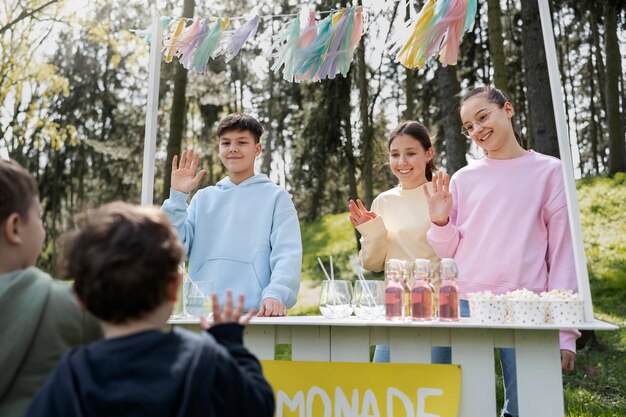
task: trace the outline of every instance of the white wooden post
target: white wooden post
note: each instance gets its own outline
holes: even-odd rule
[[[145,131],[141,202],[141,206],[153,205],[154,180],[157,126],[159,88],[160,76],[160,57],[162,45],[163,31],[159,15],[153,18],[151,29],[150,59],[149,68],[148,98],[147,98]]]
[[[551,17],[548,0],[538,0],[539,9],[551,91],[558,139],[563,172],[570,227],[572,236],[578,284],[578,290],[584,301],[584,316],[586,322],[593,322],[593,311],[587,266],[585,257],[579,211],[574,178],[573,163],[571,155],[571,149],[568,137],[568,128],[565,115],[565,109],[562,96],[560,76],[558,65]]]

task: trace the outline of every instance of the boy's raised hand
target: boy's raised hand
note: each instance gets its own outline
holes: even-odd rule
[[[376,213],[372,211],[367,211],[360,199],[357,199],[356,202],[354,200],[350,200],[349,204],[350,216],[350,220],[355,227],[360,225],[377,217]]]
[[[220,324],[234,323],[238,323],[244,326],[248,324],[251,318],[254,314],[254,309],[250,309],[246,315],[242,317],[244,302],[244,295],[240,294],[238,298],[238,304],[236,308],[233,307],[232,291],[228,290],[226,292],[226,301],[223,310],[221,309],[218,298],[216,293],[212,293],[211,297],[213,309],[213,326]],[[205,330],[211,327],[205,317],[201,317],[200,326]]]
[[[280,301],[276,299],[267,297],[269,298],[262,299],[262,303],[259,311],[257,315],[259,317],[268,317],[287,316],[287,307]]]
[[[430,193],[427,186],[423,186],[424,193],[427,199],[427,200],[431,222],[439,226],[445,226],[448,222],[453,203],[452,196],[449,190],[450,176],[440,171],[435,175],[433,175],[432,184],[433,194]]]
[[[171,188],[179,192],[189,193],[196,188],[206,171],[203,169],[195,173],[198,168],[200,159],[199,154],[194,154],[193,150],[183,150],[180,160],[180,164],[178,164],[178,155],[174,156],[172,161]]]

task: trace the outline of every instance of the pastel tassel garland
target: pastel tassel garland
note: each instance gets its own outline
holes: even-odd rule
[[[342,15],[336,22],[334,25],[334,31],[331,43],[330,43],[324,56],[324,59],[319,71],[317,79],[334,79],[338,57],[343,52],[341,48],[344,39],[347,32],[349,32],[349,40],[351,37],[351,28],[354,16],[349,7],[342,11]],[[332,22],[335,22],[334,17]]]
[[[315,12],[310,9],[309,16],[307,26],[302,32],[300,36],[299,44],[299,48],[302,49],[309,47],[314,40],[317,34],[317,25],[315,19]],[[295,74],[295,81],[299,82],[304,79],[307,80],[311,80],[312,70],[311,70],[304,74]]]
[[[300,38],[300,18],[295,18],[290,23],[287,30],[280,34],[272,47],[272,49],[277,51],[273,54],[275,60],[274,63],[270,69],[275,72],[278,72],[281,67],[283,67],[283,78],[287,81],[294,81],[295,67],[295,54],[298,49]]]
[[[427,0],[416,19],[404,27],[392,42],[388,45],[392,54],[396,54],[396,60],[408,68],[423,68],[428,61],[438,56],[443,66],[456,64],[461,40],[464,32],[471,30],[474,21],[477,8],[477,0]]]
[[[203,40],[208,35],[209,31],[209,26],[208,19],[198,19],[195,23],[199,24],[199,28],[197,33],[193,38],[189,40],[189,44],[182,52],[181,56],[179,57],[179,61],[184,68],[188,70],[190,68],[193,55],[195,54],[196,50]]]
[[[171,23],[175,28],[172,34],[169,38],[164,41],[165,47],[165,62],[169,64],[172,60],[177,43],[177,39],[185,28],[186,22],[186,18],[181,18]]]
[[[229,25],[229,18],[218,18],[211,28],[209,33],[198,47],[192,57],[190,66],[188,70],[201,73],[204,73],[209,59],[214,56],[224,29]]]
[[[243,46],[257,31],[260,19],[258,15],[257,15],[245,24],[239,27],[233,34],[225,48],[225,61],[227,62],[231,60],[239,53]]]
[[[309,46],[301,49],[296,52],[296,73],[300,74],[300,80],[307,81],[316,80],[316,74],[323,61],[323,56],[328,47],[329,43],[332,39],[333,32],[332,27],[332,15],[330,15],[320,22],[317,36]]]
[[[396,58],[400,63],[410,69],[416,68],[423,68],[427,59],[425,55],[427,45],[426,41],[430,34],[430,30],[433,24],[433,20],[435,12],[435,0],[429,0],[424,5],[417,17],[410,36],[404,45],[399,51]]]
[[[363,31],[363,7],[346,7],[333,13],[318,23],[315,18],[315,11],[309,10],[307,26],[301,31],[300,18],[293,19],[284,31],[274,38],[271,48],[274,61],[271,70],[275,72],[282,71],[284,80],[292,81],[318,81],[322,79],[332,79],[338,74],[347,75],[353,58],[354,51],[361,39]],[[161,23],[165,29],[169,29],[169,34],[165,34],[163,42],[164,61],[170,63],[176,56],[184,68],[190,71],[204,73],[209,60],[223,54],[226,62],[233,59],[257,32],[260,20],[260,16],[256,15],[234,31],[225,32],[230,22],[230,18],[217,18],[216,23],[210,24],[208,18],[193,19],[162,17]],[[131,31],[150,42],[151,29]]]
[[[192,50],[199,44],[202,39],[199,35],[202,27],[200,19],[196,19],[190,26],[186,27],[182,33],[176,38],[176,45],[173,45],[174,51],[174,56],[179,58],[185,54],[187,54]]]

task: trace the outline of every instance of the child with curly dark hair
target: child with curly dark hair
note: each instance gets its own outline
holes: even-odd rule
[[[60,267],[68,277],[74,278],[74,290],[81,303],[101,321],[105,336],[104,340],[73,350],[64,357],[32,404],[28,416],[178,416],[272,416],[274,412],[273,392],[263,375],[259,362],[242,344],[243,329],[254,311],[242,317],[244,299],[241,295],[237,308],[233,308],[232,294],[227,291],[224,311],[213,294],[214,326],[200,334],[177,328],[166,333],[162,329],[173,310],[182,276],[179,265],[184,252],[176,234],[165,215],[155,208],[139,207],[123,203],[112,203],[84,216],[77,230],[68,235]]]

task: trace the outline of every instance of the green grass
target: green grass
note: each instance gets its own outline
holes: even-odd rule
[[[595,337],[584,349],[578,352],[575,371],[563,376],[566,413],[568,417],[626,416],[626,208],[626,175],[618,174],[614,178],[596,177],[580,180],[577,185],[578,198],[595,315],[599,319],[621,326],[618,331],[596,332]],[[354,229],[348,219],[347,213],[326,216],[315,222],[302,225],[303,246],[305,251],[303,258],[303,281],[318,283],[324,278],[316,259],[320,256],[328,268],[328,256],[333,255],[335,278],[353,280],[355,275],[349,263],[349,256],[357,253]],[[297,314],[319,314],[316,307],[305,306],[298,309]],[[290,347],[286,346],[279,349],[278,358],[291,359]],[[502,380],[498,375],[498,393],[502,391]],[[500,405],[503,399],[500,393],[498,399]]]
[[[621,327],[618,331],[596,332],[595,338],[577,356],[577,366],[573,373],[564,375],[564,387],[566,415],[571,417],[612,416],[626,416],[626,229],[626,175],[618,174],[614,178],[594,177],[578,181],[577,188],[583,234],[595,315],[599,319],[611,322]]]
[[[330,275],[329,257],[333,255],[333,263],[334,275],[336,279],[346,279],[353,280],[354,273],[349,260],[349,256],[357,254],[354,227],[350,222],[347,213],[327,215],[317,221],[302,225],[302,237],[304,250],[303,259],[303,280],[318,282],[326,278],[317,261],[318,256],[324,263],[326,270]]]

